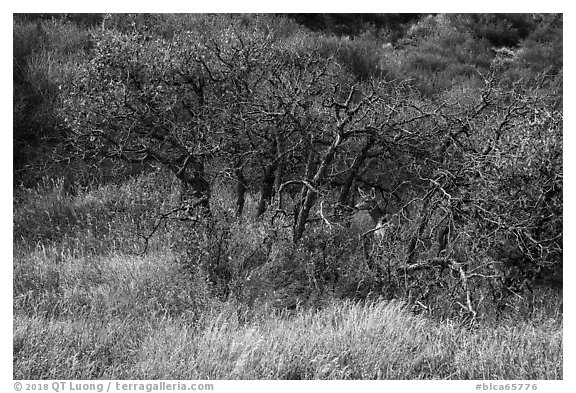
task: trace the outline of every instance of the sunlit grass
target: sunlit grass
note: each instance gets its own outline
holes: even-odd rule
[[[541,301],[523,318],[508,318],[470,328],[451,321],[440,322],[416,315],[402,302],[376,301],[362,303],[334,298],[285,311],[264,301],[248,305],[233,296],[226,301],[216,298],[201,271],[183,267],[182,257],[172,246],[181,232],[165,228],[152,238],[153,246],[148,253],[140,255],[141,245],[131,233],[138,230],[141,221],[151,220],[169,199],[168,188],[151,187],[157,179],[145,176],[121,186],[109,186],[72,196],[64,194],[57,186],[31,194],[15,207],[14,272],[14,379],[434,379],[561,379],[563,371],[561,304]],[[234,270],[254,259],[263,237],[269,229],[266,223],[246,219],[229,225],[230,264]],[[232,196],[224,193],[215,199],[217,213],[226,218]],[[277,241],[268,263],[276,263],[286,256]],[[294,275],[305,282],[297,285],[310,285],[307,278]],[[258,281],[255,276],[246,278],[246,283]]]
[[[90,378],[135,379],[445,379],[562,379],[562,325],[521,323],[517,326],[467,330],[455,325],[432,322],[410,314],[401,303],[377,303],[366,305],[338,302],[320,311],[301,311],[291,317],[272,315],[241,323],[235,310],[226,307],[217,315],[209,315],[196,323],[184,317],[142,315],[135,318],[109,317],[103,320],[90,315],[54,319],[17,315],[15,321],[15,378],[86,379]]]

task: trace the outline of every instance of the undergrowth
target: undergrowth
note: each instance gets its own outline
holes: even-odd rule
[[[462,379],[561,379],[563,371],[561,299],[551,293],[533,299],[531,307],[519,307],[497,321],[484,321],[472,327],[450,319],[438,320],[414,313],[410,305],[402,301],[380,299],[371,295],[374,287],[356,245],[344,237],[335,239],[312,229],[300,247],[291,247],[289,229],[272,225],[268,217],[252,219],[257,200],[253,195],[247,198],[246,213],[242,220],[233,220],[233,192],[223,185],[212,200],[216,225],[212,226],[192,226],[175,218],[164,223],[151,235],[158,216],[172,207],[177,199],[171,182],[161,173],[148,173],[121,185],[110,185],[68,194],[59,182],[47,182],[35,189],[17,191],[14,208],[14,317],[14,379]],[[145,238],[148,242],[147,252],[143,254]]]

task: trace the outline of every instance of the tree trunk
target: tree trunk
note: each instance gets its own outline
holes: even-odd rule
[[[273,184],[274,191],[276,194],[276,201],[275,201],[277,208],[282,209],[282,196],[280,192],[280,188],[284,174],[285,161],[285,157],[283,147],[283,136],[277,132],[276,143],[276,149],[278,157],[278,161],[275,173],[274,186]]]
[[[245,194],[247,190],[247,185],[246,180],[241,166],[239,162],[234,168],[234,172],[236,179],[236,207],[235,216],[238,218],[242,216],[244,206],[245,202]]]
[[[293,236],[293,240],[295,244],[302,235],[303,228],[296,229],[299,223],[299,218],[307,197],[308,187],[303,184],[299,194],[298,200],[294,205],[294,213]],[[305,179],[310,182],[313,180],[314,172],[316,164],[316,152],[312,148],[310,143],[308,146],[308,155],[305,174]]]
[[[310,210],[314,204],[317,196],[316,192],[309,187],[306,187],[306,191],[304,194],[302,205],[296,219],[293,236],[293,242],[296,243],[302,238],[308,218]],[[328,167],[332,162],[341,140],[339,133],[335,138],[322,160],[318,168],[314,177],[311,182],[314,187],[316,187],[324,180],[326,171]]]
[[[257,210],[256,216],[259,217],[265,212],[272,199],[274,187],[274,181],[275,163],[270,163],[272,164],[267,165],[264,172],[264,176],[261,182],[260,187],[260,197],[258,205]]]
[[[272,199],[274,191],[275,172],[277,165],[277,157],[278,149],[277,142],[275,141],[270,144],[269,151],[270,160],[264,167],[264,174],[260,184],[260,197],[256,213],[256,217],[260,217],[266,210]]]
[[[421,220],[416,232],[412,237],[408,245],[407,252],[407,264],[410,265],[414,263],[417,256],[416,247],[427,225],[430,218],[431,213],[429,211],[430,202],[434,193],[433,191],[430,191],[424,198],[422,210],[422,215]]]
[[[361,151],[355,159],[352,165],[348,171],[348,173],[341,188],[338,201],[339,205],[337,209],[337,213],[341,212],[347,204],[350,193],[351,188],[360,168],[364,162],[368,155],[369,148],[374,144],[374,138],[370,137],[367,140]]]

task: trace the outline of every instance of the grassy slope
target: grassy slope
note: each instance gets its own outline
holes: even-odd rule
[[[169,233],[156,237],[151,252],[144,256],[134,255],[136,241],[130,234],[136,231],[137,223],[155,213],[150,207],[160,205],[169,189],[158,186],[158,179],[145,177],[121,187],[111,186],[74,197],[65,196],[57,186],[29,195],[15,208],[14,273],[14,379],[172,379],[300,379],[304,378],[465,379],[562,379],[562,325],[560,308],[535,312],[532,317],[469,329],[448,322],[440,323],[412,314],[399,302],[380,302],[364,305],[335,300],[326,307],[316,311],[301,309],[290,315],[280,315],[261,309],[245,313],[233,302],[223,303],[212,298],[202,278],[183,273],[177,257],[172,251]]]

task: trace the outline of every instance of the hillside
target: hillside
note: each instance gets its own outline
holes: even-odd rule
[[[563,379],[563,267],[563,18],[555,14],[219,14],[14,14],[14,74],[14,238],[14,379]]]

